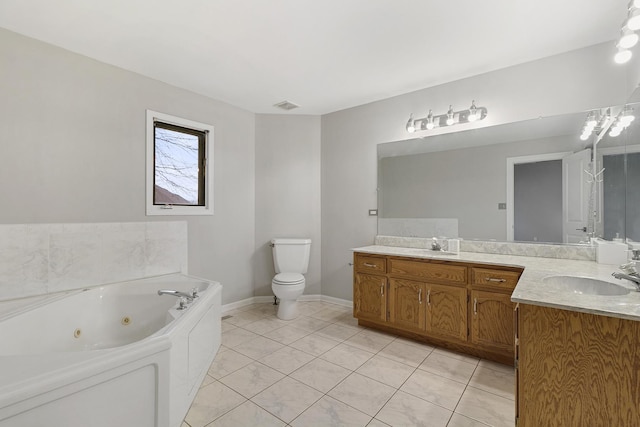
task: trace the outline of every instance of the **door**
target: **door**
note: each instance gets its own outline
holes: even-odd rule
[[[426,331],[430,334],[446,338],[452,338],[465,341],[467,340],[467,288],[443,285],[427,284],[427,299],[426,297],[427,308]]]
[[[589,211],[590,192],[592,187],[587,181],[588,176],[585,171],[590,172],[591,154],[591,149],[585,149],[585,150],[569,155],[563,158],[562,166],[563,176],[563,243],[576,243],[583,241],[587,238]]]
[[[392,326],[409,330],[424,331],[425,327],[426,308],[426,285],[422,282],[398,279],[390,279],[389,286],[389,320],[392,324]]]
[[[354,317],[364,320],[381,321],[386,321],[386,276],[371,275],[358,273],[354,279]]]

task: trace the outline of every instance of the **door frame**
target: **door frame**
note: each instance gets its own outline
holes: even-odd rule
[[[534,163],[544,161],[559,160],[568,155],[572,154],[572,152],[559,152],[555,153],[538,154],[525,156],[509,157],[506,159],[507,163],[506,172],[506,221],[507,241],[514,241],[514,168],[516,164]]]

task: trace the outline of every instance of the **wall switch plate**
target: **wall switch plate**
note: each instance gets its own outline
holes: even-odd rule
[[[369,216],[377,216],[378,214],[378,210],[376,209],[369,209]]]
[[[506,210],[506,203],[498,203],[498,209],[501,210]]]

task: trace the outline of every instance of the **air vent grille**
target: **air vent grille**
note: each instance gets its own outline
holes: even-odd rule
[[[285,110],[291,110],[297,108],[299,108],[299,105],[298,105],[286,100],[281,102],[273,105],[276,107]]]

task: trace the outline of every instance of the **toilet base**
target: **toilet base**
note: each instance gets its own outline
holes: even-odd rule
[[[281,298],[278,308],[277,313],[277,317],[282,320],[292,320],[298,317],[298,309],[297,300],[282,300]]]

